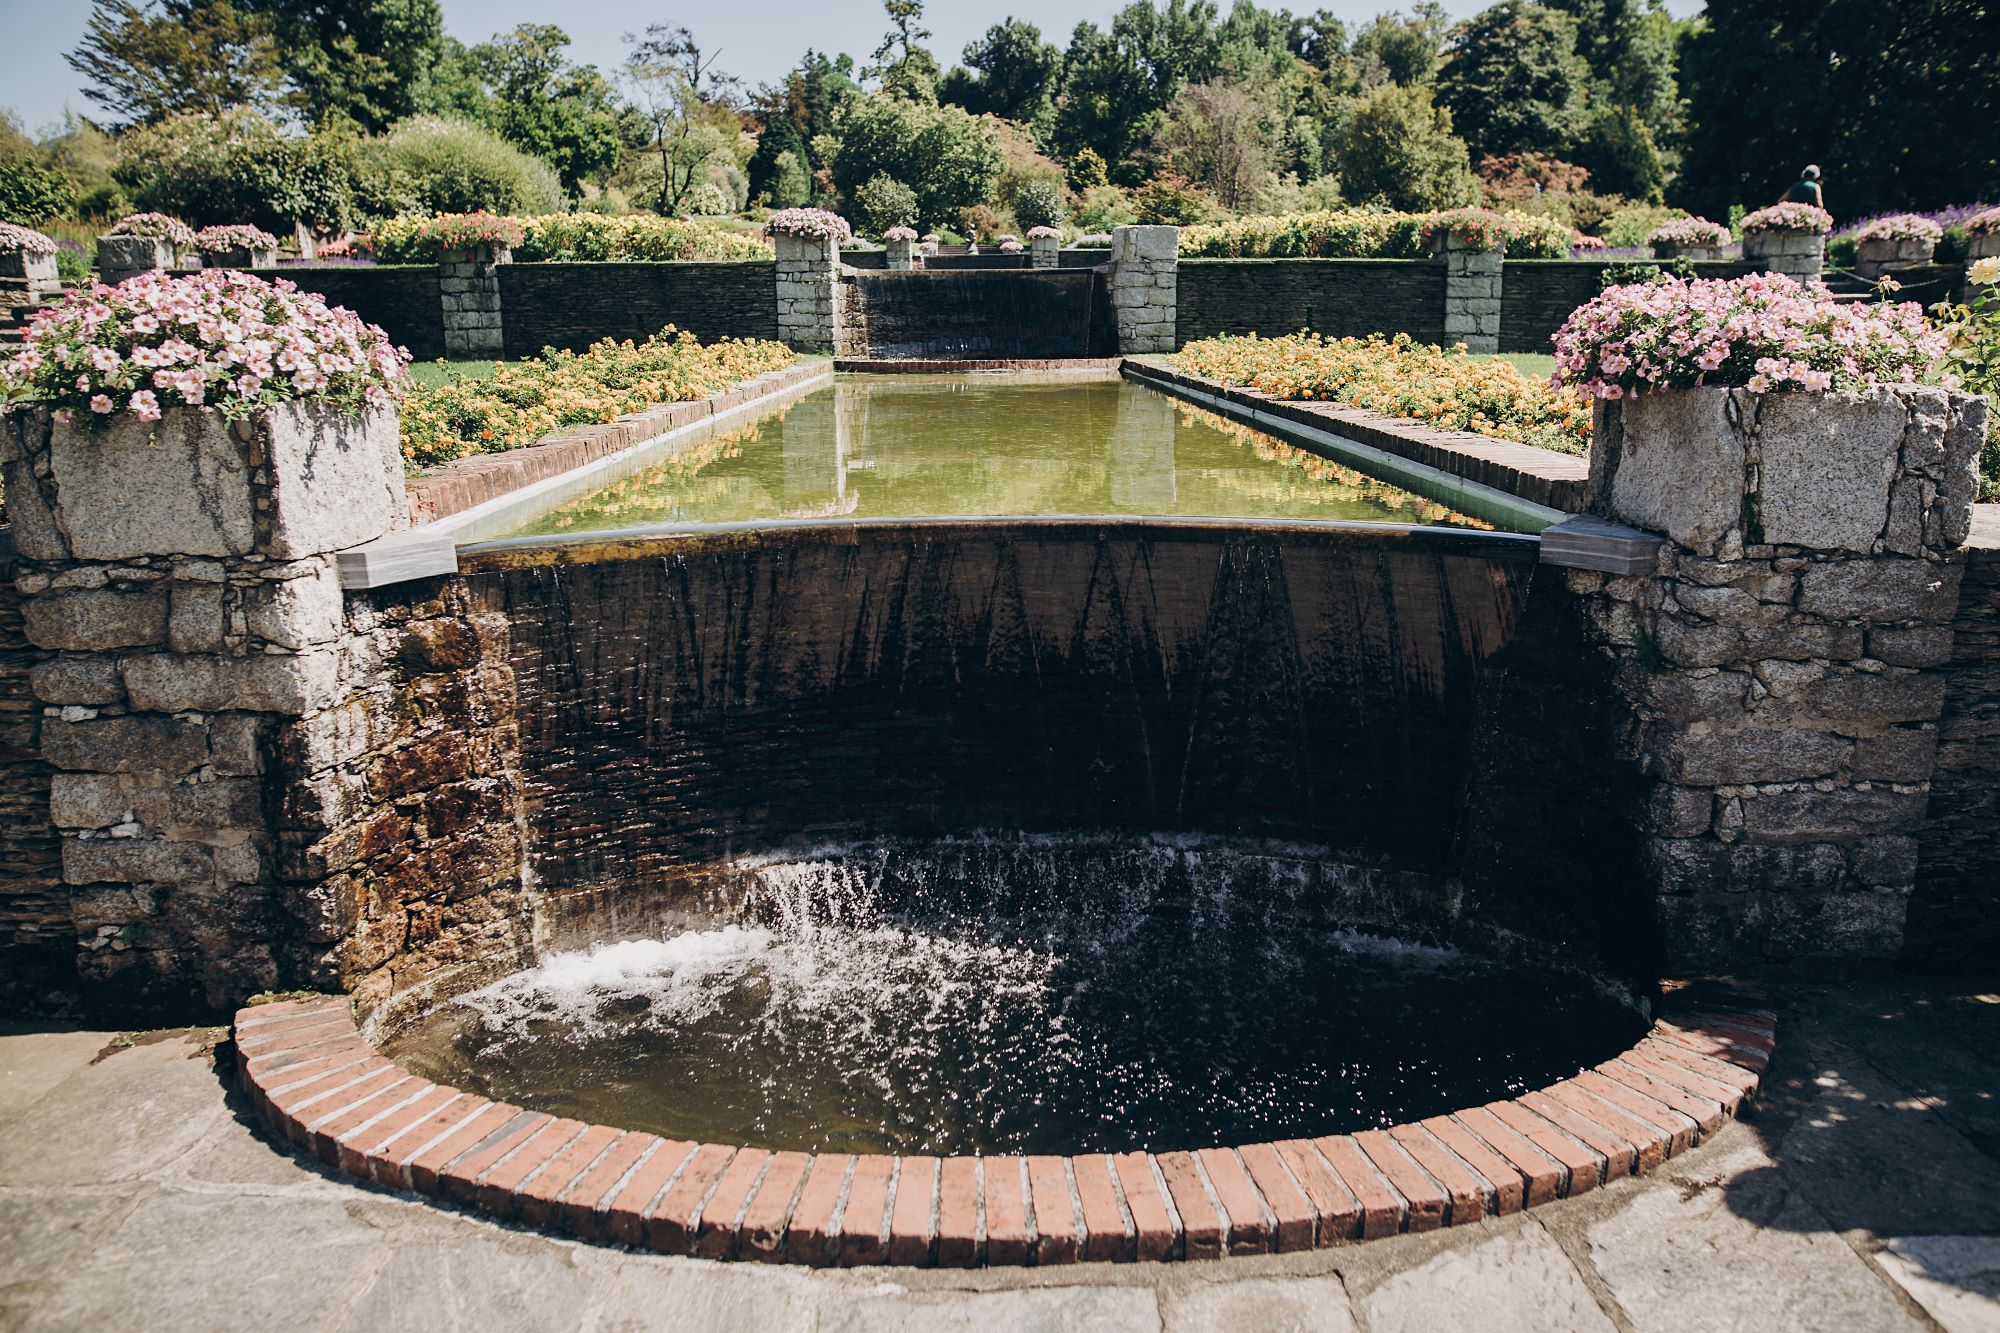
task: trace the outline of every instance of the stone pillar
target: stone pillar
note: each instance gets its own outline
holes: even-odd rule
[[[152,1006],[180,1014],[225,1009],[257,991],[303,979],[296,948],[305,914],[288,849],[342,815],[293,800],[281,776],[280,740],[301,721],[334,712],[383,663],[345,651],[344,605],[334,552],[381,536],[406,521],[396,414],[337,415],[309,402],[283,405],[233,425],[207,409],[171,408],[155,426],[122,415],[97,433],[27,408],[0,417],[0,455],[18,559],[15,574],[25,638],[45,655],[29,678],[42,712],[40,741],[75,940],[79,980],[98,1004]]]
[[[1501,250],[1484,248],[1458,235],[1446,234],[1439,243],[1439,252],[1446,263],[1446,307],[1444,325],[1447,343],[1461,343],[1472,353],[1493,354],[1499,350],[1503,257]]]
[[[113,286],[140,273],[173,267],[177,259],[171,241],[157,238],[107,235],[97,238],[97,267],[100,280]]]
[[[1987,407],[1981,398],[1902,386],[1861,397],[1716,389],[1653,394],[1599,405],[1590,479],[1596,511],[1666,536],[1655,567],[1637,575],[1568,572],[1596,635],[1618,661],[1617,686],[1632,712],[1631,752],[1652,785],[1642,842],[1673,971],[1842,971],[1885,967],[1898,956],[1937,745],[1944,684]]]
[[[1061,239],[1059,235],[1034,235],[1029,236],[1030,258],[1030,268],[1041,270],[1052,270],[1060,267]]]
[[[1819,233],[1807,232],[1758,231],[1745,234],[1742,253],[1746,260],[1759,264],[1765,271],[1783,274],[1804,282],[1820,280],[1824,267],[1825,237]]]
[[[916,256],[916,242],[913,237],[901,236],[892,236],[885,239],[887,258],[887,266],[890,271],[912,271],[918,267]]]
[[[831,352],[836,348],[840,269],[838,243],[833,237],[808,237],[780,233],[774,237],[779,339],[799,351]]]
[[[1171,352],[1176,349],[1177,309],[1178,227],[1155,225],[1114,228],[1111,264],[1107,284],[1115,321],[1117,349],[1120,354]]]
[[[497,267],[511,262],[511,249],[505,245],[476,246],[462,251],[447,251],[441,256],[438,271],[446,355],[451,358],[498,358],[504,355],[502,306]]]

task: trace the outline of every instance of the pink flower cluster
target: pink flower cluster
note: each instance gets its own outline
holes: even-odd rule
[[[418,225],[412,235],[412,242],[422,254],[437,254],[450,251],[463,251],[478,247],[505,247],[510,249],[521,245],[525,236],[525,223],[520,219],[505,215],[496,215],[481,210],[463,214],[439,214],[426,219]]]
[[[180,248],[192,247],[195,243],[195,233],[187,224],[171,216],[156,212],[132,214],[118,222],[105,234],[109,236],[164,240]]]
[[[1586,234],[1573,228],[1570,243],[1572,253],[1588,253],[1608,249],[1608,244],[1604,239]]]
[[[277,249],[278,242],[275,236],[252,225],[236,224],[208,227],[196,233],[195,244],[205,254],[239,249],[271,251]]]
[[[52,238],[32,228],[10,223],[0,223],[0,253],[23,253],[33,255],[52,255],[58,252],[59,247]]]
[[[1053,239],[1060,240],[1062,234],[1059,228],[1043,225],[1030,228],[1026,234],[1029,241],[1041,239]]]
[[[1022,252],[1024,246],[1018,239],[1009,238],[1000,242],[998,249],[1002,254],[1017,254]]]
[[[1769,232],[1813,234],[1826,234],[1832,229],[1832,216],[1825,210],[1813,205],[1787,202],[1760,209],[1745,216],[1740,225],[1745,234]]]
[[[1943,229],[1935,222],[1921,215],[1902,214],[1882,217],[1869,222],[1856,230],[1853,235],[1856,242],[1875,241],[1913,241],[1935,243],[1943,238]]]
[[[851,226],[842,218],[826,210],[811,208],[789,208],[772,213],[766,223],[766,235],[773,236],[785,235],[813,239],[832,239],[842,243],[852,238]]]
[[[894,226],[883,233],[884,240],[907,241],[915,242],[918,235],[913,227],[903,226]]]
[[[1424,243],[1433,246],[1446,235],[1472,244],[1481,250],[1502,250],[1514,229],[1508,218],[1500,213],[1480,208],[1461,208],[1429,214],[1419,227],[1419,234]]]
[[[23,350],[0,368],[0,390],[99,418],[129,409],[143,421],[157,421],[166,405],[208,406],[235,420],[280,401],[311,397],[350,411],[389,405],[401,397],[408,353],[392,344],[382,330],[283,279],[272,283],[239,271],[207,270],[183,278],[150,271],[112,287],[96,283],[35,315]]]
[[[1744,387],[1754,390],[1860,391],[1888,382],[1914,382],[1931,372],[1948,351],[1948,337],[1926,321],[1921,305],[1841,305],[1819,284],[1804,285],[1782,275],[1758,273],[1732,280],[1671,279],[1612,287],[1573,313],[1556,336],[1557,383],[1576,386],[1607,401],[1649,391],[1707,386]]]
[[[2000,234],[2000,205],[1973,214],[1964,224],[1967,232],[1976,235],[1987,235]]]
[[[1648,245],[1671,245],[1683,248],[1719,248],[1729,245],[1732,239],[1729,230],[1722,225],[1700,217],[1689,217],[1672,220],[1657,227],[1646,237]]]

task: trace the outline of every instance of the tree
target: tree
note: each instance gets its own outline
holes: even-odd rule
[[[1589,70],[1590,123],[1574,148],[1575,159],[1591,171],[1601,189],[1640,199],[1656,200],[1675,161],[1683,130],[1675,63],[1675,45],[1682,27],[1656,0],[1544,0],[1549,6],[1571,16],[1577,24],[1577,50]]]
[[[775,208],[795,207],[806,203],[811,195],[810,159],[805,145],[790,119],[779,117],[768,121],[746,170],[752,199],[763,197]]]
[[[854,193],[853,204],[861,224],[878,236],[895,227],[913,225],[920,219],[916,195],[910,187],[883,174],[878,174],[865,183]]]
[[[633,96],[648,151],[655,157],[662,178],[656,192],[656,211],[670,215],[679,213],[691,193],[707,180],[708,166],[728,149],[735,122],[732,101],[739,82],[716,68],[719,52],[705,55],[691,31],[680,25],[653,24],[643,36],[625,35],[631,48],[622,75]]]
[[[1589,70],[1577,53],[1575,20],[1557,11],[1525,0],[1503,0],[1454,30],[1438,83],[1438,100],[1450,110],[1457,130],[1478,156],[1526,152],[1565,153],[1580,135],[1587,121],[1584,96]]]
[[[923,0],[882,0],[891,26],[873,53],[873,63],[864,73],[881,78],[882,91],[913,101],[935,103],[943,73],[934,55],[920,43],[932,36],[930,30],[922,27]]]
[[[1711,216],[1722,217],[1732,203],[1759,205],[1775,199],[1806,162],[1825,169],[1828,201],[1838,217],[2000,198],[2000,6],[1984,0],[1709,0],[1703,25],[1689,36],[1681,50],[1681,80],[1688,107],[1688,141],[1674,202]]]
[[[983,37],[967,45],[962,54],[966,69],[953,69],[940,87],[940,99],[961,105],[975,114],[990,114],[1030,126],[1036,131],[1038,140],[1045,138],[1053,122],[1055,98],[1063,68],[1062,50],[1044,41],[1037,26],[1012,18],[989,28]]]
[[[563,54],[570,44],[567,34],[555,25],[524,24],[472,49],[469,56],[495,94],[487,121],[509,141],[548,162],[557,172],[567,193],[575,194],[583,180],[610,170],[617,165],[620,149],[618,117],[606,82],[594,66],[572,64]]]
[[[84,95],[128,123],[153,123],[183,112],[216,115],[240,107],[271,108],[283,81],[269,22],[244,13],[228,0],[162,0],[140,4],[130,0],[94,0],[84,39],[64,60],[88,81]]]
[[[861,186],[880,174],[909,186],[916,196],[919,217],[932,226],[952,220],[958,211],[985,201],[1003,160],[993,128],[956,106],[917,103],[885,93],[867,93],[848,99],[839,118],[839,146],[830,168],[833,182],[843,197],[852,199]]]
[[[1406,18],[1399,13],[1380,14],[1358,32],[1351,53],[1361,87],[1370,90],[1390,83],[1400,87],[1427,87],[1435,83],[1445,25],[1442,12],[1435,4],[1419,5],[1415,17]]]
[[[1194,182],[1232,212],[1255,211],[1276,180],[1271,169],[1271,130],[1260,102],[1243,89],[1219,81],[1185,86],[1168,109],[1158,142],[1178,174]]]
[[[244,108],[215,117],[188,114],[130,131],[119,140],[121,159],[114,176],[141,208],[177,215],[197,225],[248,223],[276,232],[290,231],[296,222],[327,231],[339,231],[354,221],[359,155],[351,136],[336,132],[304,136],[286,134],[266,116]]]
[[[245,10],[269,19],[292,87],[291,101],[313,126],[347,121],[368,132],[378,132],[406,116],[434,109],[430,93],[432,73],[444,65],[447,52],[439,0],[235,0]]]
[[[1465,142],[1453,134],[1451,112],[1435,105],[1429,89],[1389,85],[1376,89],[1356,109],[1339,157],[1343,196],[1358,203],[1376,203],[1403,210],[1424,210],[1459,206],[1474,203],[1478,192]]]

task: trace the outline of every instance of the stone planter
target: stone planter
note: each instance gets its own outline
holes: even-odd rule
[[[1974,261],[1985,258],[2000,257],[2000,232],[1982,234],[1974,234],[1969,237],[1969,258]]]
[[[157,238],[122,236],[102,236],[98,238],[97,267],[102,281],[112,285],[143,272],[173,267],[176,261],[175,249],[170,241]]]
[[[1865,240],[1857,243],[1855,270],[1861,277],[1876,278],[1891,269],[1931,263],[1936,243],[1925,240]]]
[[[1057,269],[1060,265],[1060,254],[1061,242],[1059,237],[1036,237],[1029,240],[1030,266],[1034,269]]]
[[[121,413],[99,432],[80,421],[60,422],[45,408],[19,408],[0,418],[0,456],[16,552],[34,560],[118,561],[177,556],[218,558],[252,556],[288,561],[357,545],[405,524],[407,512],[397,418],[391,409],[356,416],[301,401],[274,407],[249,420],[231,424],[213,409],[171,408],[152,426]]]
[[[1760,264],[1763,269],[1802,279],[1819,277],[1824,267],[1825,236],[1817,233],[1803,232],[1760,231],[1747,233],[1743,241],[1744,260]]]
[[[908,238],[890,238],[885,242],[887,268],[891,271],[911,271],[918,267],[916,242]]]
[[[202,267],[208,269],[238,270],[275,268],[277,263],[277,251],[238,247],[230,249],[202,253]]]
[[[1696,246],[1685,246],[1672,243],[1653,242],[1650,247],[1655,260],[1667,261],[1682,259],[1698,262],[1714,262],[1724,259],[1724,250],[1720,247]]]
[[[1752,548],[1788,547],[1861,555],[1921,556],[1926,550],[1956,547],[1966,540],[1977,486],[1977,459],[1986,410],[1982,399],[1932,388],[1896,387],[1859,395],[1795,393],[1755,394],[1743,389],[1695,389],[1642,395],[1597,405],[1590,485],[1606,515],[1660,533],[1700,556],[1736,561]]]
[[[53,285],[59,281],[55,256],[51,254],[39,254],[22,251],[0,253],[0,278],[21,279],[35,285]]]
[[[831,351],[837,346],[840,262],[838,242],[834,238],[781,234],[773,237],[779,338],[798,351]]]

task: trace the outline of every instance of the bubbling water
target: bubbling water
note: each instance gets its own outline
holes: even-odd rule
[[[1329,928],[1300,918],[1299,889],[1321,881],[1288,856],[1261,857],[1186,842],[1099,848],[1079,866],[1070,844],[1023,840],[848,849],[825,856],[738,864],[743,889],[735,919],[662,939],[628,940],[550,955],[540,965],[465,996],[400,1038],[393,1053],[429,1076],[543,1110],[680,1137],[808,1150],[939,1152],[1163,1150],[1348,1130],[1409,1120],[1551,1081],[1628,1044],[1643,1020],[1631,1002],[1583,981],[1511,969],[1455,951]]]

